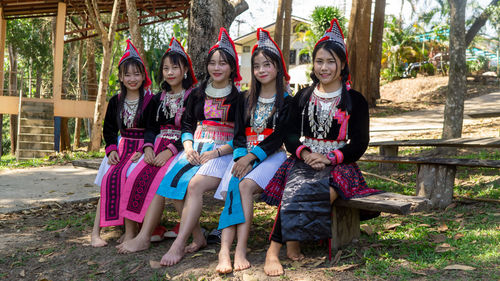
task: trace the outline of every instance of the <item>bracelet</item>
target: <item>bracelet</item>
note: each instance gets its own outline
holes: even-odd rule
[[[219,148],[216,149],[216,150],[218,154],[218,157],[221,157],[221,154]]]

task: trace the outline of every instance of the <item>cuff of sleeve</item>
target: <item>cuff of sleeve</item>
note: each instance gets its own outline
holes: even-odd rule
[[[230,141],[229,140],[227,144],[231,146],[231,148],[235,149],[234,148],[233,140]]]
[[[236,161],[240,158],[246,155],[247,153],[247,149],[243,147],[238,147],[240,148],[236,148],[233,152],[233,160]]]
[[[192,141],[194,140],[193,135],[194,134],[188,133],[183,133],[181,137],[181,141],[184,142],[189,140]]]
[[[141,150],[140,151],[144,152],[144,150],[146,147],[150,147],[154,149],[154,145],[151,143],[144,143],[144,145],[143,145]]]
[[[249,152],[255,155],[259,160],[261,162],[265,159],[267,158],[267,154],[265,153],[263,149],[258,146],[256,146]]]
[[[117,145],[113,144],[114,145],[110,145],[105,149],[106,155],[110,155],[108,154],[113,151],[117,151]]]
[[[330,151],[327,155],[327,158],[330,160],[332,165],[334,165],[342,163],[344,158],[343,155],[343,153],[339,150],[332,150],[334,151]]]
[[[176,147],[172,144],[172,143],[168,145],[167,148],[170,149],[174,157],[177,153],[178,155],[178,151]]]
[[[305,149],[310,150],[309,147],[305,146],[306,145],[303,145],[299,146],[296,150],[296,155],[298,159],[302,159],[300,155],[301,155],[302,150]]]

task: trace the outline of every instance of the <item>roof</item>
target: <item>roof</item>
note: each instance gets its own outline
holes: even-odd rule
[[[249,42],[257,40],[256,39],[256,33],[257,32],[253,31],[251,32],[246,34],[235,39],[234,41],[235,45],[244,45]],[[292,14],[292,27],[294,23],[304,23],[309,25],[313,24],[308,20],[300,17],[294,16]],[[274,33],[275,27],[275,22],[263,27],[262,28],[268,31],[272,34]]]

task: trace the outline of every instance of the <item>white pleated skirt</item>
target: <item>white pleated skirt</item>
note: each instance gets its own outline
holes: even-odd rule
[[[278,151],[268,157],[243,178],[246,179],[251,179],[256,183],[263,189],[265,188],[276,172],[284,161],[286,160],[287,156],[284,151]],[[227,192],[228,188],[229,182],[232,176],[231,171],[233,167],[235,162],[231,160],[229,164],[224,172],[222,179],[215,193],[214,198],[221,200],[225,200],[225,196]]]

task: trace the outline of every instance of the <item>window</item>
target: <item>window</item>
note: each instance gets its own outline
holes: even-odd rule
[[[311,60],[310,55],[306,53],[307,54],[301,54],[299,57],[299,64],[306,64],[311,62]]]
[[[290,50],[289,66],[290,65],[295,65],[296,63],[296,50]]]
[[[250,51],[250,46],[243,46],[243,53],[249,53]]]

